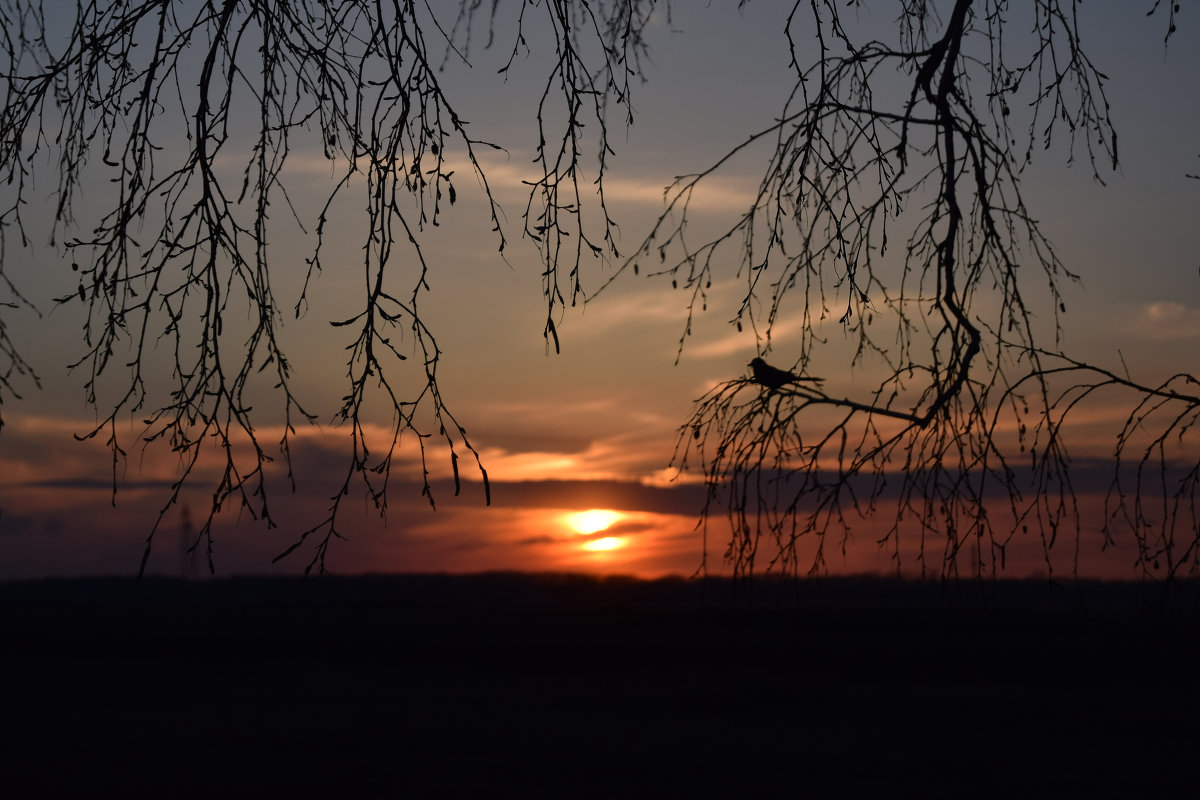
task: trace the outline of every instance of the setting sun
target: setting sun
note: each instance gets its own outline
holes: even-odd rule
[[[583,549],[591,551],[607,551],[619,548],[624,544],[622,539],[618,537],[605,537],[597,539],[591,540],[582,545]]]
[[[592,534],[607,529],[624,516],[619,512],[603,509],[591,509],[586,511],[571,514],[566,519],[567,524],[577,533],[585,535]],[[607,548],[591,548],[594,549],[612,549],[614,545]]]

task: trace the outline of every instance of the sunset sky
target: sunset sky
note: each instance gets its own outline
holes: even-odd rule
[[[493,486],[491,508],[471,473],[461,497],[453,498],[448,464],[435,463],[437,511],[420,494],[417,454],[403,443],[385,524],[365,502],[348,541],[335,543],[326,567],[339,573],[511,570],[563,570],[640,575],[691,574],[702,564],[706,535],[695,527],[704,489],[668,468],[677,432],[695,399],[715,383],[745,374],[756,349],[753,334],[730,326],[732,287],[717,286],[676,363],[688,298],[665,281],[626,275],[584,307],[569,309],[560,322],[561,355],[547,350],[537,252],[519,233],[537,131],[531,126],[546,59],[535,40],[531,57],[518,60],[505,81],[495,73],[508,47],[472,51],[473,71],[448,64],[443,86],[479,136],[509,150],[483,155],[483,166],[505,213],[506,261],[497,257],[495,236],[472,180],[461,177],[460,201],[422,241],[433,266],[424,314],[444,353],[439,371],[443,395],[479,450]],[[1120,142],[1120,168],[1097,184],[1085,161],[1067,167],[1064,146],[1037,154],[1025,175],[1026,201],[1083,285],[1066,287],[1066,350],[1117,370],[1123,361],[1147,384],[1200,367],[1200,181],[1185,177],[1200,172],[1200,21],[1181,14],[1176,35],[1164,51],[1165,17],[1144,15],[1152,3],[1111,0],[1082,7],[1083,42],[1104,74]],[[50,301],[75,290],[69,262],[40,233],[32,250],[9,249],[6,272],[43,313],[2,309],[18,344],[40,373],[43,388],[21,385],[23,398],[6,404],[0,442],[0,578],[136,573],[144,543],[178,466],[171,452],[129,445],[115,506],[111,504],[111,457],[101,440],[77,441],[97,417],[83,402],[84,377],[64,367],[82,354],[79,309]],[[660,18],[651,25],[647,83],[634,85],[635,124],[626,132],[613,123],[615,158],[605,191],[626,252],[640,243],[663,206],[663,189],[675,176],[705,168],[777,115],[791,87],[783,28],[788,3],[676,3],[670,25]],[[323,514],[345,468],[345,432],[331,423],[344,385],[346,332],[325,324],[362,296],[361,237],[352,205],[335,215],[333,240],[321,275],[308,314],[285,327],[302,397],[322,423],[300,431],[293,449],[299,492],[274,495],[277,530],[226,514],[216,531],[216,574],[300,573],[310,556],[302,550],[276,565],[270,560]],[[695,204],[697,231],[730,219],[755,191],[763,155],[752,153],[734,163]],[[316,153],[297,152],[287,179],[302,216],[330,190],[330,168]],[[829,564],[834,572],[886,571],[891,562],[877,551],[868,519]],[[282,304],[298,291],[309,241],[285,234],[271,244]],[[1100,552],[1098,537],[1085,537],[1080,572],[1132,578],[1132,547]],[[150,573],[179,575],[182,508],[170,510],[149,565]],[[1083,493],[1102,486],[1099,468],[1111,447],[1081,425],[1076,443]],[[896,4],[869,3],[846,12],[887,35]],[[726,532],[718,518],[707,531],[707,568],[720,573]],[[779,362],[793,362],[796,326],[782,322],[774,333]],[[1100,430],[1123,414],[1100,397],[1088,416]],[[1042,560],[1037,550],[1009,565],[1014,578],[1039,572]],[[208,508],[204,484],[183,494],[193,521]],[[850,391],[857,375],[829,361],[825,379]],[[53,215],[51,170],[43,162],[37,192]],[[612,272],[597,263],[584,274],[584,289],[594,292]],[[77,215],[82,222],[99,207],[84,196]],[[280,431],[267,424],[261,440],[277,442]],[[108,184],[84,187],[102,200]],[[134,420],[126,439],[132,443],[141,429]],[[1085,501],[1085,530],[1096,514]]]

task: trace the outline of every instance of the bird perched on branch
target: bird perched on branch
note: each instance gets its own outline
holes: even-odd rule
[[[753,372],[753,380],[758,383],[770,389],[778,389],[788,384],[800,382],[821,382],[822,378],[798,376],[791,372],[777,368],[767,363],[761,357],[757,357],[748,363]]]

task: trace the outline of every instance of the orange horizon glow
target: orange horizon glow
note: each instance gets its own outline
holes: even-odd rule
[[[341,573],[412,572],[556,571],[630,575],[643,578],[693,574],[701,564],[713,575],[729,568],[719,555],[733,535],[722,514],[708,520],[703,530],[677,503],[668,510],[626,504],[622,510],[576,504],[586,490],[580,481],[579,495],[557,493],[545,498],[517,493],[509,506],[485,507],[480,496],[439,503],[436,514],[422,498],[398,496],[390,522],[366,505],[347,505],[340,522],[355,536],[331,549],[329,568]],[[174,457],[156,450],[130,461],[114,506],[110,474],[98,478],[93,461],[109,455],[102,442],[76,443],[77,423],[18,415],[6,420],[0,466],[0,580],[100,574],[127,575],[137,571],[145,539],[158,516],[169,479],[176,476]],[[276,483],[275,529],[270,529],[232,503],[214,518],[218,574],[296,574],[307,563],[304,549],[278,565],[271,561],[325,510],[325,496],[313,490],[292,494]],[[914,578],[937,572],[944,566],[917,523],[907,523],[883,549],[877,544],[894,518],[894,498],[881,500],[868,516],[852,519],[854,531],[820,569],[831,574],[901,574]],[[1136,541],[1129,530],[1116,529],[1112,545],[1102,535],[1106,521],[1104,486],[1082,490],[1078,497],[1080,538],[1077,569],[1081,578],[1123,580],[1139,578]],[[147,574],[175,576],[180,571],[181,508],[190,504],[194,521],[210,502],[198,484],[184,490],[178,506],[169,511],[158,530]],[[1026,536],[1015,532],[1000,576],[1016,578],[1045,577],[1048,541],[1032,528]],[[308,465],[321,463],[332,450],[319,432],[309,432],[296,449]],[[1074,534],[1060,539],[1052,554],[1057,574],[1075,570]],[[795,558],[802,571],[822,553],[822,542],[814,536],[798,541]],[[999,534],[1017,524],[1003,503],[988,513]],[[969,568],[972,559],[988,557],[963,551],[961,567]],[[280,466],[268,467],[268,477],[278,477]]]

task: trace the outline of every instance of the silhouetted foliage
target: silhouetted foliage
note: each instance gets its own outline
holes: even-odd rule
[[[804,332],[786,370],[762,365],[700,397],[680,436],[675,464],[701,470],[710,489],[703,517],[725,510],[734,526],[728,556],[741,574],[761,566],[760,542],[770,541],[769,563],[797,572],[800,542],[819,543],[812,569],[824,567],[824,543],[888,493],[899,501],[884,540],[899,557],[905,519],[918,522],[922,568],[937,545],[935,572],[980,574],[1003,567],[1007,543],[1031,522],[1049,550],[1060,529],[1077,521],[1062,425],[1082,400],[1104,389],[1130,393],[1130,415],[1118,438],[1108,518],[1130,522],[1147,573],[1174,575],[1200,565],[1199,464],[1187,460],[1200,400],[1189,373],[1150,383],[1076,360],[1060,349],[1061,283],[1074,280],[1021,198],[1021,175],[1036,144],[1063,139],[1100,174],[1118,163],[1103,76],[1079,40],[1076,2],[1040,0],[1014,8],[1002,0],[901,0],[894,42],[859,38],[837,3],[794,3],[781,43],[790,49],[795,86],[777,118],[709,167],[668,187],[665,212],[631,259],[618,253],[604,190],[612,120],[632,121],[631,82],[641,76],[651,14],[669,14],[669,2],[650,0],[459,3],[446,15],[426,4],[356,0],[79,0],[70,12],[32,0],[3,0],[4,103],[0,115],[0,168],[10,187],[0,218],[0,249],[13,234],[22,240],[34,156],[50,153],[57,183],[54,236],[69,251],[80,282],[66,302],[84,304],[88,400],[104,410],[97,428],[119,461],[118,416],[144,413],[147,443],[162,442],[181,456],[182,470],[159,518],[177,501],[206,440],[220,445],[226,464],[196,538],[210,552],[213,517],[233,502],[274,525],[263,478],[268,455],[245,392],[258,373],[270,373],[286,431],[278,446],[286,462],[296,423],[315,421],[298,399],[278,333],[285,314],[302,315],[306,294],[282,307],[273,293],[269,209],[291,213],[284,167],[297,142],[315,140],[338,177],[324,208],[353,191],[366,200],[359,312],[332,324],[351,331],[341,418],[351,439],[344,479],[325,518],[298,536],[320,569],[339,528],[341,502],[356,481],[383,513],[393,457],[403,438],[413,440],[424,462],[429,439],[448,445],[455,476],[464,457],[488,480],[477,452],[438,388],[440,350],[420,307],[429,290],[421,232],[438,221],[467,183],[478,184],[500,254],[507,238],[479,153],[499,146],[473,137],[439,79],[443,60],[467,61],[479,35],[516,57],[541,46],[554,52],[536,110],[538,179],[531,184],[523,228],[542,254],[547,339],[557,350],[561,309],[586,298],[582,271],[590,260],[623,265],[610,281],[648,256],[689,295],[691,313],[705,306],[712,281],[734,274],[746,287],[732,320],[757,332],[760,359],[771,355],[774,325],[799,318]],[[754,202],[717,237],[697,245],[685,237],[692,194],[738,154],[761,145],[773,149]],[[828,342],[819,327],[831,319],[858,345],[853,361],[883,370],[870,391],[843,396],[806,375]],[[142,371],[150,342],[174,352],[173,389],[165,403],[148,394]],[[79,231],[72,210],[84,183],[99,174],[115,186],[96,226]],[[35,375],[0,325],[0,400]],[[363,416],[374,402],[391,409],[391,443],[384,452],[369,451]],[[315,219],[308,275],[321,271],[327,215]],[[1014,519],[993,525],[983,500],[999,487]],[[516,26],[509,45],[497,41],[497,15],[512,13]],[[129,365],[113,401],[99,381]],[[810,65],[797,44],[800,29],[820,50]],[[1165,15],[1168,39],[1176,24],[1174,4],[1146,9]],[[24,300],[4,275],[0,275],[11,306]],[[1035,323],[1043,305],[1054,320],[1048,332]],[[252,324],[223,325],[248,306]]]

